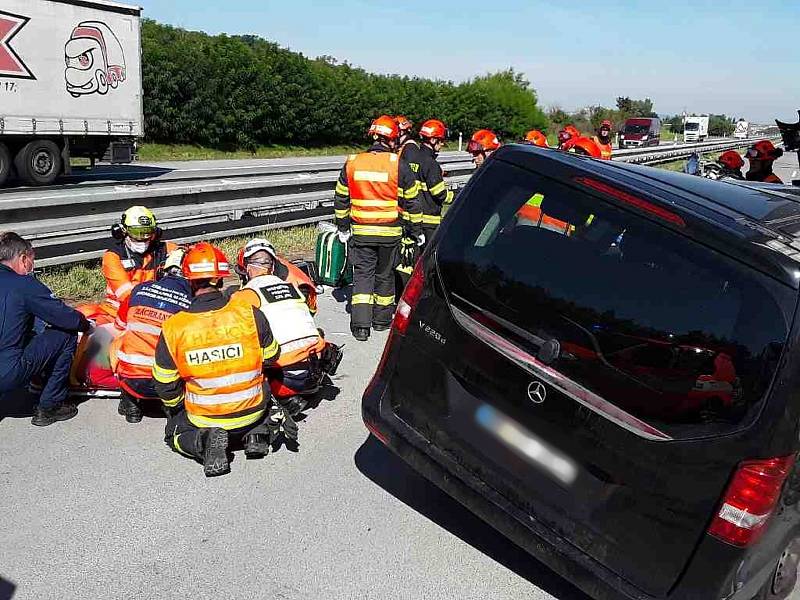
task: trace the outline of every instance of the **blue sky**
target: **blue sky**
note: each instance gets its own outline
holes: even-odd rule
[[[559,105],[569,110],[592,104],[612,105],[618,95],[653,98],[658,113],[715,112],[766,123],[777,117],[795,121],[800,100],[800,1],[778,0],[712,2],[707,0],[640,1],[590,0],[579,1],[509,0],[482,3],[476,0],[404,0],[340,0],[336,2],[313,0],[139,0],[148,17],[181,27],[213,33],[253,33],[312,57],[327,54],[375,72],[404,74],[460,80],[511,66],[525,74],[538,92],[542,106]]]

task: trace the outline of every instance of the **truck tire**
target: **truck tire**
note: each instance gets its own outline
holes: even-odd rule
[[[12,166],[12,158],[10,152],[5,144],[0,143],[0,188],[4,185],[10,177]]]
[[[35,140],[25,145],[17,154],[14,162],[18,176],[25,182],[31,185],[48,185],[53,183],[62,171],[62,160],[60,151],[57,145],[49,140]]]

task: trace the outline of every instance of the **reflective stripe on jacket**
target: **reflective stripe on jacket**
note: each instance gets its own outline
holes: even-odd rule
[[[188,308],[191,303],[189,281],[179,277],[168,276],[157,282],[149,282],[136,286],[130,296],[122,303],[115,324],[125,332],[114,341],[110,349],[111,364],[118,378],[147,379],[151,378],[155,352],[163,323],[172,315]]]
[[[266,406],[263,390],[263,365],[266,349],[262,349],[259,333],[252,307],[243,303],[229,302],[221,308],[204,312],[179,312],[163,324],[162,337],[176,368],[174,373],[155,364],[153,372],[157,382],[167,383],[178,378],[184,380],[185,390],[183,399],[188,419],[197,427],[221,427],[227,429],[236,429],[257,423],[263,416]]]
[[[139,284],[155,280],[158,268],[170,253],[178,246],[171,242],[158,242],[154,250],[142,256],[128,253],[123,241],[119,241],[110,249],[104,253],[102,261],[102,272],[106,281],[105,301],[116,307],[129,296],[135,286]]]
[[[241,300],[257,308],[266,316],[273,334],[280,347],[280,356],[275,364],[280,367],[289,366],[307,360],[313,353],[320,354],[325,346],[325,341],[320,335],[313,318],[298,288],[274,275],[263,275],[250,280],[244,288],[233,296],[233,300]]]

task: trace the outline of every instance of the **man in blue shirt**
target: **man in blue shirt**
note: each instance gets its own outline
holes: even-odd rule
[[[32,421],[33,425],[42,427],[77,416],[77,408],[67,402],[70,366],[76,349],[78,332],[88,332],[93,326],[82,314],[55,298],[50,290],[32,276],[35,258],[32,245],[14,232],[0,232],[0,396],[11,391],[26,388],[33,378],[41,378],[43,389]],[[33,329],[37,319],[46,326],[39,334]]]

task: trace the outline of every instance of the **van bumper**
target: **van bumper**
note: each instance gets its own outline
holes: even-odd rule
[[[773,575],[770,567],[750,574],[746,582],[741,582],[743,568],[746,563],[742,551],[707,536],[702,540],[686,571],[667,596],[652,596],[634,586],[556,534],[529,514],[524,513],[509,501],[431,443],[392,412],[388,398],[386,381],[377,376],[362,398],[362,417],[367,428],[376,438],[419,473],[533,557],[596,600],[738,600],[752,600],[760,588]]]

